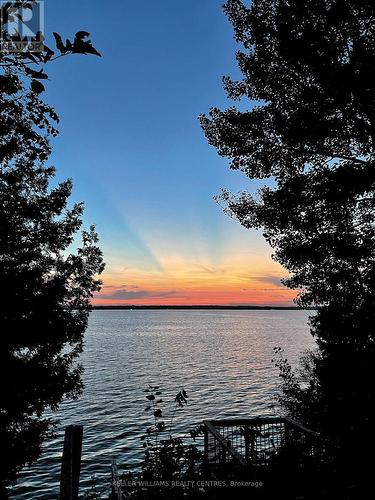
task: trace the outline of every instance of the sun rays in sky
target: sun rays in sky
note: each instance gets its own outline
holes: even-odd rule
[[[104,275],[104,285],[102,291],[96,295],[94,301],[94,305],[213,305],[270,305],[290,306],[296,293],[285,288],[281,283],[281,278],[285,277],[285,271],[276,263],[272,261],[270,253],[260,235],[234,226],[228,226],[238,236],[233,240],[226,242],[217,235],[215,251],[211,249],[212,240],[205,241],[204,234],[198,239],[196,234],[187,234],[181,240],[177,240],[160,226],[159,240],[154,240],[155,236],[150,234],[145,239],[135,234],[134,230],[129,230],[130,226],[127,222],[127,236],[132,235],[134,248],[130,246],[118,246],[112,255],[108,252],[107,269]]]
[[[86,2],[48,2],[45,31],[50,34],[57,28],[67,34],[83,29],[90,32],[95,46],[102,54],[103,58],[62,58],[50,67],[51,83],[46,91],[47,101],[53,103],[60,116],[60,135],[54,142],[51,163],[56,165],[59,179],[74,178],[74,201],[85,201],[85,226],[95,222],[106,264],[102,292],[94,297],[94,304],[198,304],[291,305],[295,292],[286,289],[279,281],[286,273],[271,257],[271,251],[260,234],[243,228],[224,214],[213,198],[224,187],[235,193],[246,188],[252,192],[261,186],[239,172],[229,171],[227,160],[219,157],[215,149],[208,145],[198,121],[198,115],[215,106],[224,109],[231,105],[222,86],[222,75],[240,76],[235,57],[238,46],[234,41],[232,28],[222,11],[222,0],[206,0],[147,2],[114,1],[109,22],[104,22],[102,9],[87,8]],[[239,102],[235,106],[248,107],[251,103]]]

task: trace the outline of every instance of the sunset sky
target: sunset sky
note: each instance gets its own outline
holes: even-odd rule
[[[239,76],[234,55],[237,47],[233,39],[232,29],[221,8],[223,0],[115,0],[111,2],[88,0],[56,2],[45,0],[45,32],[59,31],[65,37],[81,29],[91,32],[94,44],[104,57],[72,56],[55,62],[49,69],[51,79],[46,96],[60,114],[60,137],[53,142],[54,151],[51,162],[58,169],[58,180],[71,176],[74,181],[74,200],[85,200],[85,224],[96,223],[107,266],[103,276],[103,290],[95,299],[94,304],[215,304],[290,305],[294,294],[279,283],[286,272],[271,259],[271,252],[261,234],[243,228],[224,214],[212,198],[223,186],[234,192],[244,189],[255,191],[260,185],[249,181],[242,173],[229,171],[227,160],[220,158],[214,149],[208,145],[196,118],[214,106],[224,108],[234,104],[227,100],[221,82],[222,75]]]

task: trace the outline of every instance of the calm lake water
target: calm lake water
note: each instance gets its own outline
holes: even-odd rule
[[[278,383],[278,373],[272,362],[274,346],[285,348],[285,353],[292,364],[296,362],[300,353],[314,345],[307,326],[308,313],[303,311],[255,311],[162,310],[154,311],[124,310],[120,311],[94,311],[91,315],[85,343],[85,350],[81,357],[85,370],[85,391],[79,400],[65,402],[54,416],[60,419],[57,436],[45,445],[43,456],[32,468],[23,471],[12,498],[23,500],[58,500],[58,486],[64,427],[69,424],[84,424],[84,433],[81,482],[81,491],[87,490],[94,474],[99,484],[109,483],[111,458],[116,458],[120,469],[137,467],[142,457],[140,436],[148,424],[143,390],[151,383],[163,388],[164,414],[171,414],[173,409],[173,396],[183,387],[189,395],[189,405],[178,412],[174,427],[176,435],[185,433],[195,424],[206,418],[245,417],[260,415],[274,415],[278,413],[275,397]]]

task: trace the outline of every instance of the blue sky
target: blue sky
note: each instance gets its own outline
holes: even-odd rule
[[[60,137],[53,142],[54,150],[51,161],[57,168],[59,178],[72,177],[74,181],[74,199],[86,201],[85,223],[96,223],[107,263],[104,282],[107,287],[119,287],[132,281],[132,286],[146,289],[148,276],[151,282],[159,272],[157,288],[166,292],[182,287],[177,267],[201,266],[214,270],[223,269],[234,261],[241,263],[244,275],[258,273],[260,277],[282,275],[281,269],[270,260],[270,252],[261,235],[244,229],[236,222],[225,216],[213,199],[223,186],[235,191],[255,188],[242,173],[229,171],[227,160],[220,158],[212,147],[208,145],[199,125],[198,115],[215,106],[223,108],[233,104],[227,100],[221,81],[223,75],[239,76],[234,53],[239,48],[234,41],[232,28],[222,11],[223,0],[180,0],[141,1],[117,0],[110,2],[87,0],[56,2],[45,0],[45,29],[47,36],[55,31],[69,37],[79,30],[89,31],[94,44],[104,57],[70,56],[54,62],[49,69],[50,81],[46,95],[48,102],[54,105],[61,118]],[[236,303],[254,301],[242,296],[233,299]]]

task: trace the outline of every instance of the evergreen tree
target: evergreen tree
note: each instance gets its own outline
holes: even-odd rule
[[[0,364],[3,374],[0,409],[1,464],[0,468],[1,496],[6,496],[6,488],[14,479],[22,466],[38,457],[43,441],[49,433],[53,422],[42,416],[46,409],[55,410],[63,399],[78,396],[82,390],[81,367],[76,361],[83,348],[83,335],[87,325],[91,299],[94,292],[100,289],[100,282],[97,277],[103,270],[103,261],[94,227],[82,232],[82,243],[74,253],[70,247],[82,223],[83,203],[68,206],[73,183],[69,180],[50,187],[56,170],[46,164],[51,151],[50,138],[57,135],[55,124],[59,121],[56,112],[40,98],[45,86],[41,82],[47,78],[44,66],[55,58],[53,51],[46,46],[42,52],[0,53],[0,103],[1,109],[0,132]],[[78,32],[73,40],[63,43],[59,34],[55,34],[58,57],[72,53],[90,53],[99,55],[87,39],[88,32]],[[1,9],[2,29],[7,26],[9,6],[3,4]]]

